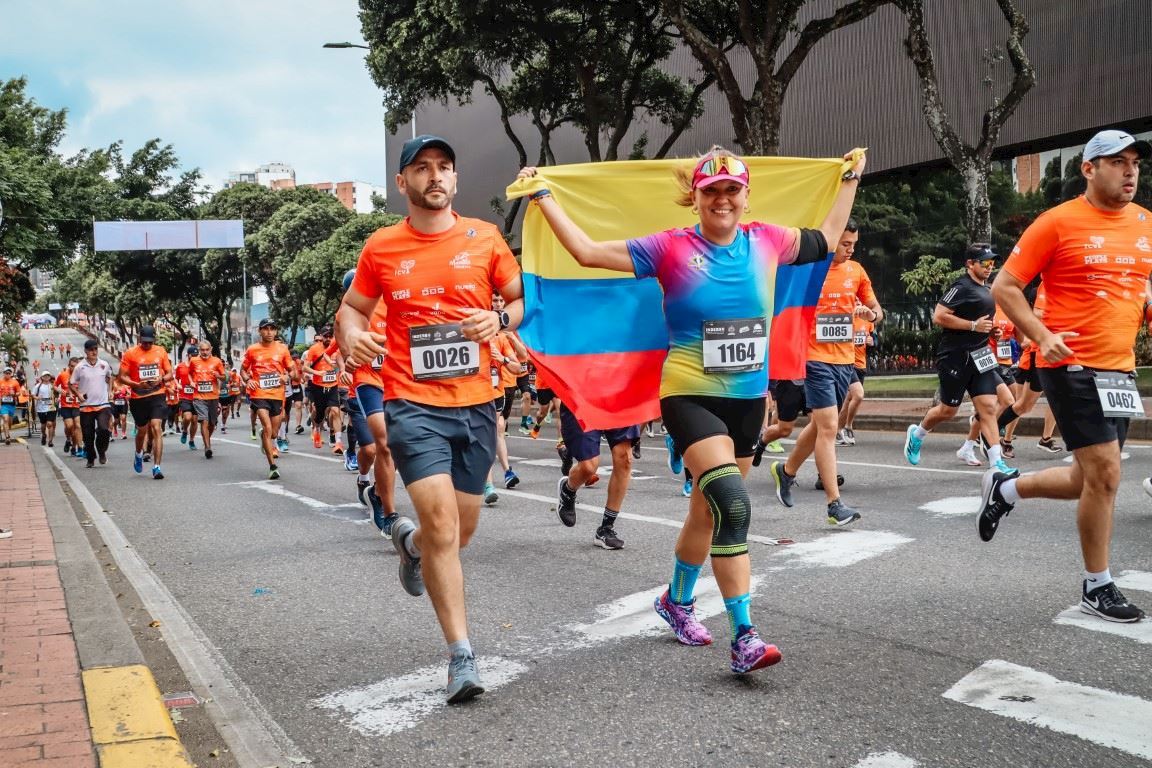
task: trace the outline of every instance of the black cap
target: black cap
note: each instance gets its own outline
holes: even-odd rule
[[[420,135],[404,143],[400,154],[398,172],[402,171],[408,165],[412,163],[419,152],[428,148],[438,148],[444,151],[455,165],[456,158],[454,151],[447,141],[439,137],[431,135]]]
[[[271,318],[266,317],[259,322],[258,326],[258,330],[266,328],[279,328],[278,324]]]
[[[331,326],[323,326],[316,334],[328,337],[333,336],[333,330]]]
[[[999,257],[993,251],[990,243],[972,243],[967,247],[964,257],[965,261],[981,261],[991,259],[996,259]]]
[[[150,325],[145,325],[140,328],[139,339],[142,342],[154,342],[156,338],[156,335],[154,327]]]
[[[99,345],[98,341],[94,339],[87,339],[83,345],[85,350],[94,349],[98,349]]]

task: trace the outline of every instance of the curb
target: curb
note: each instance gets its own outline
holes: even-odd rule
[[[82,677],[92,736],[102,768],[193,768],[193,764],[178,737],[151,671],[144,665],[84,669]]]

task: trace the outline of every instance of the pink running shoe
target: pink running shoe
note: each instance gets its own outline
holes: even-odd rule
[[[671,602],[669,590],[665,591],[654,603],[655,610],[671,627],[680,643],[691,646],[697,646],[708,645],[712,643],[712,637],[708,629],[696,619],[694,608],[695,599],[692,603],[685,605],[679,605]]]
[[[782,655],[778,648],[774,645],[764,643],[754,628],[747,628],[731,646],[731,668],[733,673],[742,674],[773,665],[777,663],[782,659]]]

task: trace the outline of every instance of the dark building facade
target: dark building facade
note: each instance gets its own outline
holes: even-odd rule
[[[1152,131],[1152,3],[1148,0],[1016,0],[1031,29],[1023,44],[1036,71],[1037,82],[1001,133],[997,157],[1007,159],[1080,144],[1101,127],[1120,127],[1136,133]],[[924,120],[916,71],[904,52],[905,18],[895,7],[884,7],[863,22],[829,35],[813,50],[788,89],[783,113],[781,154],[795,156],[837,156],[856,145],[869,147],[869,176],[888,176],[943,162],[943,157]],[[1008,28],[994,0],[927,0],[925,13],[946,109],[960,134],[969,144],[978,141],[980,122],[994,95],[1006,93],[1013,74],[1007,59],[989,66],[985,52],[1003,45]],[[518,159],[500,124],[498,111],[492,98],[478,89],[470,105],[427,104],[415,115],[417,132],[442,135],[457,148],[461,186],[455,208],[462,213],[496,220],[490,203],[515,176]],[[717,143],[736,149],[724,95],[714,90],[706,95],[704,113],[679,140],[670,156],[690,157]],[[578,133],[564,130],[552,138],[558,162],[585,162],[589,158]],[[659,146],[667,132],[661,125],[638,120],[622,147],[627,148],[646,131],[650,147]],[[411,135],[407,124],[386,142],[390,174],[394,173],[401,143]],[[688,50],[680,50],[668,62],[670,71],[694,74],[698,67]],[[525,119],[513,122],[531,156],[536,151],[535,128]],[[403,214],[407,204],[391,187],[389,209]],[[833,2],[814,3],[810,15],[827,13]],[[751,64],[740,74],[751,83]]]

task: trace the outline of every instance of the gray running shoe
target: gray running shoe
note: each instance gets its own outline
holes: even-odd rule
[[[791,493],[791,487],[795,482],[795,478],[786,473],[783,462],[773,462],[770,466],[770,474],[774,481],[776,495],[779,501],[785,506],[791,508],[793,504]]]
[[[407,593],[413,596],[423,595],[425,591],[420,558],[410,555],[405,546],[406,540],[416,529],[414,522],[409,518],[401,516],[392,524],[391,531],[392,543],[400,558],[399,571],[399,578],[402,586]]]
[[[830,525],[843,526],[851,523],[861,518],[860,512],[846,505],[839,499],[837,500],[828,505],[827,512],[828,517],[827,520]]]
[[[485,692],[480,680],[474,655],[468,655],[461,653],[453,656],[449,661],[447,690],[447,704],[455,704],[467,701]]]

